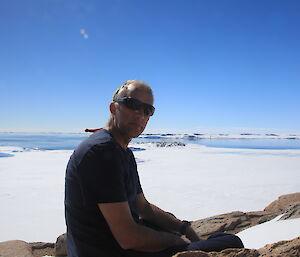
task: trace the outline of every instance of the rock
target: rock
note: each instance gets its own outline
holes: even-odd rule
[[[66,233],[61,235],[57,238],[57,240],[55,244],[55,255],[58,256],[67,256],[66,239],[67,236]]]
[[[32,249],[33,257],[50,256],[54,256],[55,254],[54,248],[55,244],[53,243],[33,242],[35,243],[30,243],[30,245]]]
[[[277,200],[274,201],[263,210],[270,212],[274,212],[279,213],[289,208],[290,206],[291,205],[300,203],[300,193],[296,193],[292,194],[289,194],[280,196]]]
[[[256,212],[250,212],[246,213],[240,212],[235,212],[224,214],[219,215],[208,218],[203,219],[192,222],[192,226],[200,237],[200,238],[205,239],[211,234],[217,232],[237,233],[245,229],[256,225],[270,220],[276,217],[278,215],[276,214],[264,211],[260,211]]]
[[[174,257],[208,257],[210,256],[209,253],[208,253],[201,251],[185,251],[187,252],[182,252],[178,253],[175,255],[172,256]]]
[[[262,211],[250,212],[234,212],[218,215],[204,219],[199,220],[192,222],[192,226],[199,235],[201,239],[205,239],[214,232],[226,232],[235,234],[245,229],[270,220],[274,218],[280,214],[285,213],[281,219],[300,218],[300,193],[286,195],[280,196],[277,200],[273,202]],[[260,256],[265,257],[281,257],[300,256],[300,237],[296,238],[296,239],[288,241],[282,241],[277,243],[271,244],[257,250],[255,249],[227,249],[220,252],[215,252],[191,251],[178,253],[172,257],[235,257],[256,257]],[[67,256],[66,243],[66,233],[57,238],[56,244],[39,242],[33,243],[28,243],[18,240],[2,242],[0,244],[0,257],[41,257],[46,255],[51,256]]]
[[[294,193],[281,196],[275,201],[266,207],[263,211],[249,212],[245,213],[243,212],[233,212],[219,215],[212,217],[199,220],[192,222],[192,226],[198,234],[200,238],[205,239],[211,234],[215,232],[237,233],[247,228],[269,221],[273,219],[280,214],[285,213],[285,214],[281,219],[295,218],[300,217],[300,193]]]
[[[226,224],[224,229],[227,231],[233,230],[238,226],[236,225],[240,225],[241,221],[241,219],[237,218],[233,218]],[[249,222],[248,224],[250,224]]]
[[[174,257],[235,257],[233,256],[240,257],[256,257],[260,256],[259,252],[257,250],[253,249],[227,249],[220,252],[212,252],[194,251],[190,251],[178,253],[175,255],[172,256]]]
[[[186,146],[186,144],[181,142],[174,142],[170,143],[164,142],[160,142],[155,145],[158,147],[167,147],[182,146]]]
[[[281,241],[273,244],[269,244],[262,248],[258,250],[260,254],[259,256],[268,257],[293,257],[300,256],[300,237],[295,238],[295,239],[287,241]]]
[[[221,222],[215,222],[204,219],[205,220],[201,220],[194,222],[192,222],[192,226],[197,233],[200,237],[200,238],[205,239],[211,234],[217,232],[223,232],[226,224]]]
[[[186,144],[181,142],[171,142],[160,141],[156,142],[138,142],[134,144],[142,144],[153,145],[157,147],[173,147],[182,146],[186,146]]]
[[[287,241],[283,241],[272,244],[267,245],[264,247],[257,250],[255,249],[227,249],[220,252],[214,252],[192,251],[182,252],[172,256],[175,257],[293,257],[300,256],[300,237]]]
[[[300,204],[294,204],[296,205],[291,205],[290,208],[287,209],[284,214],[280,219],[281,220],[283,220],[295,218],[300,218]]]
[[[32,250],[31,246],[27,242],[19,240],[14,240],[10,241],[0,242],[0,256],[3,257],[33,257]]]

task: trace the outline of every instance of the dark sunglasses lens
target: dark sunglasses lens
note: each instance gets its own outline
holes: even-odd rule
[[[128,98],[124,100],[124,102],[126,106],[127,107],[134,110],[137,110],[142,108],[142,103],[136,100],[137,99]]]
[[[154,113],[154,107],[152,106],[147,105],[146,107],[145,105],[144,111],[145,115],[152,116]]]
[[[155,110],[153,106],[148,104],[143,103],[136,99],[132,98],[126,98],[122,100],[126,107],[133,110],[138,110],[143,109],[145,114],[145,115],[152,116],[154,114],[154,110]]]

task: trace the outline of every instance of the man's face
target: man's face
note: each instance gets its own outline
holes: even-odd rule
[[[124,104],[120,103],[114,103],[116,106],[116,111],[115,115],[116,121],[116,125],[121,133],[122,134],[130,138],[135,138],[139,136],[144,130],[150,117],[150,116],[145,114],[143,109],[138,110],[134,110],[127,108]],[[129,90],[126,97],[134,98],[144,103],[153,105],[153,96],[146,89],[137,87],[133,85],[129,85]]]

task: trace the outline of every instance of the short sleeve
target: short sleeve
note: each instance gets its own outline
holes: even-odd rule
[[[85,204],[110,203],[127,201],[126,186],[125,188],[124,170],[119,150],[114,145],[108,144],[110,145],[98,146],[93,146],[85,155],[79,167],[78,176],[84,203]]]

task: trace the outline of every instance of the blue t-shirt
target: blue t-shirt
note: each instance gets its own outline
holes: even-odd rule
[[[142,192],[134,156],[130,149],[124,150],[113,138],[109,131],[102,129],[93,134],[76,148],[69,161],[66,172],[65,185],[65,215],[67,227],[67,235],[68,257],[73,257],[112,256],[117,257],[123,255],[124,251],[119,245],[113,236],[106,221],[97,205],[99,203],[128,202],[133,217],[136,222],[140,221],[136,206],[136,198],[138,194]]]

